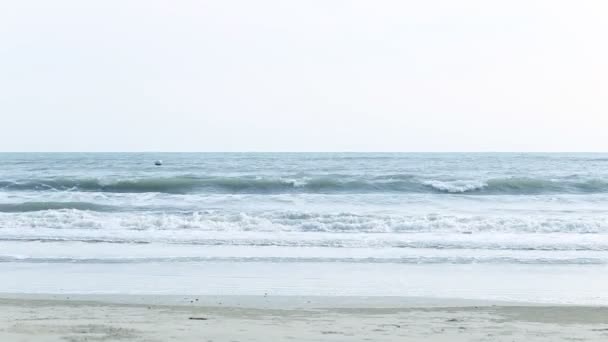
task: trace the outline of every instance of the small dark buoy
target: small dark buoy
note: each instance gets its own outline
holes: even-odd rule
[[[159,166],[163,165],[163,164],[162,160],[158,160],[153,163],[157,166]]]

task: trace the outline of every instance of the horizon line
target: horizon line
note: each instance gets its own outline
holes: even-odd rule
[[[127,150],[123,151],[0,151],[0,153],[29,153],[33,154],[40,153],[121,153],[205,153],[243,154],[248,153],[262,153],[291,154],[322,153],[332,154],[339,153],[366,153],[387,154],[391,153],[414,154],[450,154],[462,154],[466,153],[475,154],[485,154],[489,153],[504,154],[513,154],[517,153],[524,154],[557,154],[570,153],[581,154],[604,153],[608,153],[608,151],[260,151],[256,150],[248,151],[180,151],[176,150],[170,151],[140,150]]]

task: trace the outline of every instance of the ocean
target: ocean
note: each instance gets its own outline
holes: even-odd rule
[[[180,294],[421,296],[565,303],[608,304],[608,154],[411,153],[4,153],[0,155],[0,292],[57,293],[137,293]],[[155,160],[163,160],[163,166],[154,166]]]

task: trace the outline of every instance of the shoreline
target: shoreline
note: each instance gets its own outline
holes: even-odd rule
[[[279,263],[257,262],[210,262],[110,264],[52,263],[8,263],[0,263],[0,293],[101,294],[192,296],[255,296],[275,298],[279,296],[321,296],[347,298],[387,296],[392,301],[410,297],[415,298],[460,298],[483,301],[587,305],[608,305],[608,275],[606,266],[590,265],[583,266],[567,265],[497,265],[475,264],[460,265],[442,264],[415,265],[382,263]]]
[[[406,297],[222,296],[89,295],[67,294],[14,294],[1,293],[0,298],[0,340],[9,342],[18,341],[202,341],[354,341],[514,341],[525,340],[534,341],[602,341],[608,339],[608,306],[547,305],[543,304]]]
[[[272,295],[207,295],[185,294],[180,295],[162,294],[109,294],[55,293],[6,293],[0,292],[0,303],[24,301],[55,303],[62,303],[112,305],[133,305],[177,307],[194,307],[221,308],[232,307],[258,309],[267,309],[272,308],[289,310],[306,309],[346,309],[353,308],[357,309],[376,308],[404,309],[417,308],[442,308],[451,307],[458,308],[501,306],[588,307],[604,307],[604,305],[587,305],[514,301],[489,300],[457,298],[444,298],[409,296],[330,296]]]

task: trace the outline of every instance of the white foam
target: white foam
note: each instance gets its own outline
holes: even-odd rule
[[[486,182],[474,180],[463,180],[447,181],[431,180],[422,182],[425,184],[430,186],[435,189],[443,192],[454,193],[463,193],[475,190],[480,190],[489,185]]]

